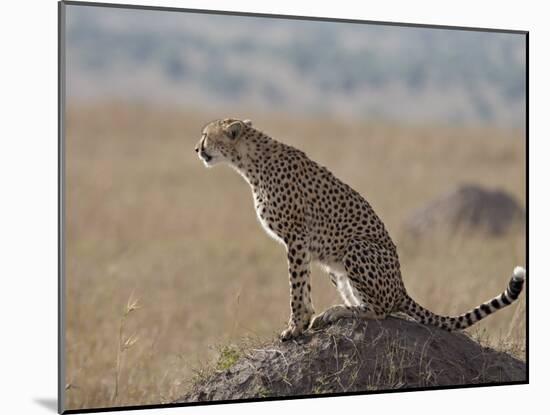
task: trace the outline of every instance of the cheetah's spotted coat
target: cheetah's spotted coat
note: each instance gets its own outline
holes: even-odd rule
[[[233,119],[213,121],[204,127],[201,139],[195,149],[207,167],[224,161],[240,173],[251,186],[258,218],[267,232],[286,246],[290,281],[290,299],[291,313],[288,327],[281,335],[283,341],[297,336],[310,326],[318,327],[344,317],[353,316],[366,319],[381,319],[396,311],[404,312],[422,323],[437,326],[447,330],[465,329],[493,312],[510,304],[517,299],[523,287],[526,271],[520,267],[516,268],[506,290],[501,294],[470,311],[455,317],[439,316],[417,304],[407,293],[402,281],[397,250],[383,223],[366,200],[349,186],[338,179],[329,171],[308,158],[305,153],[271,138],[253,127],[250,122]],[[310,264],[314,261],[321,263],[328,270],[332,283],[337,287],[345,304],[331,307],[313,319],[314,311],[311,299]]]

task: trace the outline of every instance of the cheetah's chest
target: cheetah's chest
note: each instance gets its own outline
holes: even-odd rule
[[[269,210],[267,205],[265,203],[263,198],[256,193],[254,193],[254,201],[255,209],[258,220],[265,231],[269,236],[278,242],[284,244],[284,241],[281,235],[276,231],[277,227],[275,225],[270,219],[268,215]]]

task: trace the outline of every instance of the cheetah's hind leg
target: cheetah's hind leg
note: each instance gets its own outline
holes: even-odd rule
[[[361,304],[357,297],[354,294],[350,283],[348,278],[344,275],[334,273],[330,271],[329,276],[332,284],[336,287],[346,306],[357,306]]]
[[[336,305],[329,308],[314,318],[310,326],[311,329],[320,329],[334,323],[340,319],[353,317],[359,319],[384,319],[387,315],[376,313],[373,308],[366,304],[356,306]]]

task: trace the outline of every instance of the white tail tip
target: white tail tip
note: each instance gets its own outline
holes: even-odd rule
[[[516,280],[525,280],[526,274],[526,272],[524,268],[520,266],[516,266],[518,267],[515,267],[513,272],[513,276],[512,278]]]

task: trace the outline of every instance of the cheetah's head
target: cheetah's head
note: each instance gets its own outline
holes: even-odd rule
[[[246,120],[242,121],[237,119],[227,118],[227,119],[212,121],[203,128],[201,139],[195,147],[195,150],[206,167],[210,167],[221,162],[226,162],[230,161],[236,152],[237,145],[247,128],[252,126],[251,120]]]

